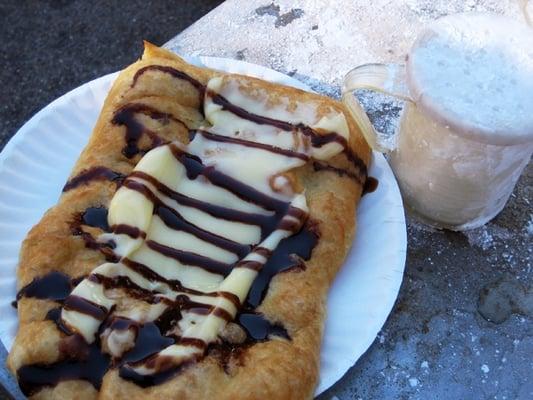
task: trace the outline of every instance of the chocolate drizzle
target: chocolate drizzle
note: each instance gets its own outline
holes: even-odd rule
[[[221,95],[208,89],[207,94],[212,100],[216,104],[221,106],[223,110],[227,110],[242,119],[248,120],[260,125],[268,125],[276,127],[281,130],[290,132],[298,130],[306,126],[302,125],[298,125],[288,122],[263,116],[252,113],[232,103]],[[308,131],[307,134],[312,135],[312,131]]]
[[[25,395],[30,396],[45,386],[54,386],[63,381],[81,379],[90,382],[96,389],[100,388],[103,377],[113,364],[118,367],[127,362],[132,363],[138,362],[156,353],[175,342],[174,338],[163,336],[155,323],[151,322],[142,325],[125,318],[115,317],[101,325],[100,333],[107,329],[120,330],[133,329],[135,333],[135,342],[133,347],[125,353],[123,357],[113,362],[110,356],[101,352],[98,340],[89,346],[78,334],[70,335],[61,339],[60,346],[60,351],[64,358],[59,361],[49,364],[34,364],[21,367],[17,372],[20,387]],[[47,319],[60,320],[54,315],[60,313],[60,309],[54,309],[49,312]],[[167,377],[171,377],[174,371],[170,371]]]
[[[107,218],[108,212],[107,208],[101,207],[88,207],[84,212],[77,214],[71,223],[70,229],[72,234],[76,236],[81,236],[87,248],[100,251],[106,258],[109,262],[116,262],[118,259],[113,250],[116,245],[112,242],[104,243],[100,242],[89,232],[83,226],[101,229],[104,232],[109,232],[110,228],[109,229]]]
[[[305,268],[304,260],[308,260],[311,256],[312,251],[318,240],[319,234],[316,226],[308,224],[296,234],[281,241],[255,279],[249,292],[247,299],[248,304],[254,308],[258,306],[262,301],[270,284],[271,279],[277,274],[295,268]]]
[[[154,321],[142,324],[126,318],[113,316],[113,307],[109,309],[77,295],[69,295],[74,286],[66,275],[55,273],[34,280],[19,292],[17,299],[24,297],[46,298],[64,303],[64,309],[78,312],[101,321],[95,342],[89,345],[79,336],[70,332],[61,321],[61,308],[49,310],[46,318],[55,322],[64,335],[60,345],[61,359],[54,363],[23,366],[17,371],[20,385],[26,395],[34,394],[43,387],[54,385],[63,380],[84,379],[99,389],[104,375],[110,367],[117,368],[121,377],[144,387],[161,383],[200,358],[196,355],[177,366],[169,357],[155,355],[172,344],[185,344],[205,351],[210,344],[193,337],[182,337],[177,325],[185,313],[217,316],[227,321],[232,321],[232,314],[222,307],[191,300],[192,295],[225,297],[240,311],[235,320],[246,332],[246,340],[239,345],[233,344],[226,346],[230,355],[236,348],[245,349],[255,343],[276,337],[291,340],[284,326],[273,324],[253,310],[263,301],[272,278],[278,273],[304,269],[319,238],[318,228],[310,221],[301,226],[307,216],[304,211],[252,187],[203,163],[201,159],[170,143],[172,154],[183,166],[189,180],[201,179],[228,191],[240,199],[269,211],[268,215],[241,211],[216,205],[178,193],[146,173],[135,171],[126,178],[104,167],[94,167],[71,179],[64,187],[67,191],[95,180],[109,180],[141,193],[154,204],[153,213],[170,229],[185,232],[235,255],[241,260],[252,251],[268,260],[263,266],[260,261],[250,260],[229,264],[192,252],[180,250],[152,240],[145,240],[144,244],[150,249],[187,265],[196,266],[225,277],[237,266],[245,266],[259,272],[252,285],[244,306],[235,294],[224,292],[205,293],[184,287],[178,280],[169,280],[142,263],[126,258],[119,260],[122,264],[150,281],[164,283],[179,294],[173,299],[141,286],[125,275],[109,276],[93,273],[87,279],[106,288],[124,290],[128,296],[150,304],[163,303],[167,310]],[[214,103],[240,117],[261,125],[271,125],[283,131],[302,133],[315,148],[334,142],[341,144],[347,158],[355,165],[356,172],[313,161],[314,170],[326,170],[368,184],[366,165],[350,148],[345,138],[336,133],[323,134],[301,123],[291,123],[254,114],[230,102],[219,94],[207,91]],[[246,245],[208,231],[190,222],[159,198],[160,193],[184,206],[195,208],[216,218],[256,226],[261,229],[261,241],[276,229],[296,233],[282,240],[274,250]],[[125,146],[122,151],[125,157],[132,158],[166,142],[139,121],[137,115],[142,114],[164,125],[172,121],[187,127],[182,121],[144,104],[135,103],[124,106],[115,112],[111,123],[125,127]],[[146,233],[133,226],[122,224],[108,227],[106,208],[90,207],[84,212],[77,215],[71,226],[72,233],[83,237],[86,246],[103,252],[110,261],[118,261],[112,250],[114,243],[100,243],[83,227],[90,227],[131,237],[146,239]],[[259,149],[284,156],[309,161],[308,155],[270,145],[198,130],[190,132],[191,139],[200,134],[207,140]],[[106,333],[127,330],[133,332],[134,340],[124,354],[112,358],[100,350],[100,340],[104,340]],[[198,90],[201,106],[206,90],[205,86],[187,74],[167,66],[151,65],[137,71],[131,85],[132,89],[146,71],[158,71],[188,82]],[[142,363],[149,368],[154,367],[155,374],[140,375],[131,367]],[[143,135],[151,141],[147,149],[138,148]],[[210,345],[221,350],[227,344]]]
[[[54,386],[63,381],[77,379],[81,379],[90,382],[96,389],[100,388],[104,374],[106,373],[109,367],[109,356],[101,352],[99,347],[96,342],[89,346],[81,339],[76,342],[77,346],[73,346],[72,352],[68,352],[68,348],[63,348],[63,353],[66,358],[64,360],[49,364],[41,364],[25,365],[18,369],[17,376],[20,387],[23,393],[27,396],[34,394],[42,388],[48,386]],[[72,354],[84,354],[84,356],[77,359],[71,357]],[[85,349],[79,349],[82,345]]]
[[[191,142],[197,133],[212,141],[220,142],[225,143],[236,144],[247,147],[260,149],[268,151],[273,153],[282,155],[287,157],[298,158],[304,161],[308,161],[310,157],[305,154],[290,150],[262,143],[245,140],[228,136],[219,135],[217,134],[201,130],[191,130],[189,134]]]
[[[338,176],[343,177],[345,176],[349,178],[354,180],[360,184],[362,184],[361,178],[359,175],[352,172],[346,169],[335,167],[331,165],[324,163],[325,162],[313,161],[313,167],[315,171],[329,171],[337,174]]]
[[[138,70],[134,76],[131,86],[132,88],[136,85],[138,80],[145,72],[150,71],[157,71],[168,74],[175,78],[186,81],[196,88],[199,93],[199,104],[202,105],[205,90],[205,86],[200,82],[184,72],[180,71],[168,66],[155,65],[151,65],[142,68]]]
[[[367,167],[363,160],[358,157],[351,149],[346,139],[342,136],[334,132],[322,135],[310,127],[302,123],[296,124],[263,116],[252,113],[232,103],[221,95],[209,90],[205,93],[211,97],[213,102],[221,106],[223,110],[229,111],[240,118],[245,119],[260,125],[268,125],[273,126],[283,131],[292,132],[298,131],[302,133],[310,139],[313,146],[320,147],[333,142],[337,142],[343,147],[343,151],[350,162],[352,162],[359,172],[360,175],[359,180],[364,181],[367,175]]]
[[[162,194],[185,206],[192,207],[202,211],[216,218],[230,221],[239,222],[246,224],[259,226],[262,232],[261,239],[265,238],[278,224],[283,210],[281,206],[279,211],[271,216],[244,212],[230,208],[215,205],[201,200],[195,199],[174,191],[163,184],[153,177],[140,171],[134,171],[125,182],[125,186],[130,189],[138,191],[142,193],[149,199],[157,204],[159,201],[155,195],[143,184],[137,181],[133,181],[129,178],[139,178],[151,184]]]
[[[136,272],[148,280],[159,282],[167,283],[172,288],[181,286],[181,282],[180,284],[179,281],[170,281],[161,276],[147,266],[141,263],[131,260],[127,258],[123,258],[121,261],[122,264]]]
[[[223,340],[210,346],[208,350],[208,356],[218,361],[219,364],[226,374],[232,375],[232,370],[234,366],[241,367],[245,365],[245,358],[243,357],[248,349],[256,343],[273,339],[275,337],[287,340],[292,340],[285,328],[280,325],[272,323],[261,314],[250,309],[246,309],[236,316],[235,322],[239,324],[244,330],[246,337],[244,341],[238,342]]]
[[[182,286],[181,282],[177,280],[169,280],[159,275],[145,265],[131,260],[127,258],[123,258],[121,261],[122,264],[143,276],[145,278],[149,280],[166,284],[174,291],[181,292],[193,295],[214,296],[218,295],[225,298],[233,303],[238,308],[240,304],[238,297],[231,293],[225,292],[210,292],[206,293]],[[129,288],[127,283],[122,284],[119,282],[127,282],[122,278],[126,277],[120,277],[121,280],[113,278],[106,277],[106,279],[102,282],[106,288],[113,288],[122,287]],[[143,290],[147,293],[153,294],[153,292],[147,291],[135,285],[139,289]],[[133,282],[131,282],[131,289],[134,289]],[[95,276],[95,273],[89,277]],[[114,282],[112,283],[105,283],[107,282]]]
[[[271,336],[277,336],[286,339],[291,339],[286,330],[286,329],[279,325],[272,324],[261,314],[253,312],[243,312],[238,315],[237,320],[239,323],[245,330],[248,336],[248,340],[254,342],[267,340]]]
[[[155,321],[143,324],[123,317],[112,317],[101,325],[100,334],[106,330],[123,330],[132,329],[135,333],[135,345],[119,359],[113,361],[108,355],[101,352],[98,340],[89,346],[80,336],[70,334],[62,324],[60,318],[61,308],[50,309],[45,319],[55,322],[61,331],[69,334],[61,340],[60,348],[63,358],[56,362],[48,364],[34,364],[21,367],[17,372],[19,383],[24,393],[29,396],[46,386],[53,386],[62,381],[80,379],[90,382],[95,388],[99,389],[104,375],[110,367],[118,367],[120,376],[144,387],[160,383],[170,378],[187,365],[182,365],[181,368],[172,368],[155,375],[140,375],[128,368],[121,367],[126,363],[134,364],[142,361],[170,345],[175,343],[176,339],[165,335],[181,318],[180,309],[191,309],[206,310],[205,305],[192,302],[185,296],[181,296],[175,301],[178,303]],[[220,350],[227,349],[224,356],[229,357],[239,353],[238,348],[246,349],[254,342],[267,340],[271,335],[290,339],[285,329],[278,325],[272,324],[260,314],[247,311],[240,314],[236,319],[246,331],[248,338],[245,342],[239,345],[224,343],[214,346]],[[53,279],[57,279],[57,273],[51,272],[43,279],[34,281],[33,287],[39,292],[46,292],[47,284]],[[28,296],[28,291],[21,292],[21,296]],[[48,293],[48,298],[58,296]],[[225,294],[230,298],[235,296],[231,294]],[[105,284],[106,288],[114,286]]]
[[[222,263],[211,258],[187,251],[178,250],[168,246],[159,243],[152,240],[145,241],[145,243],[149,248],[166,256],[167,257],[172,258],[186,265],[191,265],[200,267],[210,272],[226,276],[230,273],[232,266],[229,264]]]
[[[184,152],[174,145],[170,144],[171,151],[179,162],[185,167],[187,175],[189,179],[195,179],[201,175],[209,180],[213,184],[227,190],[243,200],[259,205],[265,209],[275,211],[284,214],[288,207],[288,203],[274,198],[265,194],[238,180],[217,170],[211,166],[204,166],[200,159]]]
[[[335,167],[329,164],[323,162],[317,161],[313,161],[313,167],[315,171],[328,171],[336,173],[340,177],[346,176],[354,180],[363,186],[362,195],[374,192],[377,188],[379,183],[377,179],[372,177],[367,176],[366,172],[363,175],[362,173],[356,174],[346,169]],[[364,170],[366,171],[366,166]]]
[[[121,275],[110,277],[94,273],[87,278],[91,281],[103,285],[105,289],[122,289],[127,291],[130,297],[139,299],[148,303],[157,303],[161,301],[161,299],[156,297],[156,293],[141,287],[131,280],[129,277]]]
[[[106,180],[114,182],[119,185],[121,183],[125,176],[118,172],[112,171],[111,169],[101,166],[97,166],[83,171],[68,181],[63,188],[63,192],[69,191],[83,185],[88,185],[94,181],[102,181]]]
[[[135,115],[141,113],[147,115],[151,118],[159,121],[164,125],[171,121],[177,122],[188,129],[187,125],[182,121],[169,114],[160,112],[150,106],[138,103],[129,104],[116,111],[112,121],[116,125],[122,125],[126,127],[126,132],[125,137],[126,145],[122,151],[126,158],[132,158],[136,155],[147,151],[164,143],[164,140],[159,137],[156,133],[149,130],[136,120]],[[175,78],[188,82],[198,91],[199,99],[200,111],[203,112],[203,99],[205,90],[205,86],[200,82],[184,72],[175,69],[169,66],[155,65],[149,65],[138,70],[135,74],[131,84],[131,88],[135,87],[140,77],[148,71],[156,71],[168,74]],[[139,149],[138,144],[143,134],[147,135],[151,141],[151,145],[149,149],[143,150]]]
[[[98,320],[103,320],[107,317],[108,310],[104,307],[94,303],[84,298],[71,294],[65,299],[63,306],[65,310],[72,311],[76,311],[83,314],[88,315]]]
[[[19,300],[24,297],[29,298],[45,299],[62,302],[69,295],[73,288],[70,277],[67,275],[57,271],[53,271],[41,277],[34,278],[32,282],[22,288],[17,294],[16,298]]]
[[[162,113],[147,105],[139,103],[135,103],[127,105],[116,111],[112,120],[112,124],[125,126],[126,130],[125,137],[126,144],[122,151],[126,158],[131,158],[140,153],[145,153],[145,152],[163,144],[166,142],[154,132],[148,129],[136,119],[136,114],[143,114],[165,125],[172,121],[176,122],[182,125],[187,129],[189,128],[180,120],[167,113]],[[151,141],[150,147],[146,150],[142,150],[138,147],[140,139],[143,135],[147,135]]]
[[[107,208],[103,207],[89,207],[81,214],[79,220],[80,224],[98,228],[104,231],[109,231],[108,220],[108,212]]]
[[[116,234],[124,234],[134,239],[141,238],[143,239],[146,238],[146,233],[142,231],[138,228],[130,225],[124,224],[119,224],[111,227],[112,232]]]
[[[173,338],[162,335],[160,330],[156,324],[152,322],[140,325],[130,320],[128,327],[133,326],[137,331],[135,344],[133,348],[125,354],[120,363],[135,363],[145,359],[150,356],[175,343],[175,339]],[[110,327],[112,329],[116,329],[120,328],[115,321]]]
[[[366,194],[374,192],[377,189],[379,182],[376,178],[370,177],[368,177],[365,182],[363,189],[363,195]]]
[[[128,363],[136,363],[146,359],[174,342],[174,338],[164,336],[161,332],[168,332],[181,318],[180,310],[193,310],[193,312],[205,313],[207,306],[200,303],[191,302],[186,296],[179,296],[174,307],[170,307],[168,312],[153,323],[149,323],[141,326],[134,322],[114,319],[111,323],[103,323],[100,329],[102,331],[109,327],[113,329],[128,329],[132,326],[137,331],[135,345],[116,363],[121,377],[134,382],[143,387],[154,385],[169,379],[191,363],[185,363],[177,367],[167,368],[154,375],[141,375],[123,364]],[[23,392],[27,395],[31,395],[43,387],[55,385],[63,380],[80,379],[86,380],[98,389],[101,384],[102,378],[109,368],[111,360],[109,356],[100,352],[97,342],[90,345],[82,343],[87,348],[70,352],[70,358],[50,364],[37,364],[21,367],[18,371],[18,378]],[[307,260],[317,239],[317,235],[312,227],[306,226],[296,235],[285,239],[272,254],[270,259],[252,287],[248,301],[252,305],[257,305],[262,298],[272,276],[277,273],[302,263],[293,254]],[[248,340],[243,344],[244,348],[257,341],[262,341],[274,336],[289,339],[288,334],[284,328],[270,323],[260,315],[252,312],[243,312],[236,318],[248,334]],[[106,288],[121,287],[142,293],[146,297],[147,293],[123,277],[111,278],[91,275],[91,279],[101,279]],[[75,308],[101,319],[105,318],[104,311],[99,306],[75,304]],[[50,294],[44,285],[49,279],[42,279],[34,283],[32,287],[33,292]],[[53,309],[48,313],[47,318],[56,321],[63,332],[67,331],[62,325],[59,317],[60,309]],[[227,357],[240,352],[230,349],[224,353]],[[73,359],[72,354],[87,354],[81,359]],[[234,295],[228,293],[223,295],[235,302]],[[219,315],[228,320],[231,318],[223,313]],[[22,292],[21,296],[28,296],[29,290]],[[70,300],[66,307],[71,309],[73,305]],[[261,249],[260,253],[269,254]],[[63,289],[62,296],[66,294]],[[76,337],[72,335],[67,338]],[[233,349],[237,346],[231,345]]]
[[[62,309],[61,307],[57,307],[49,310],[45,316],[45,320],[47,320],[51,321],[57,326],[60,331],[68,335],[71,335],[72,333],[63,323],[61,319],[61,315]]]
[[[176,211],[167,207],[162,205],[159,205],[154,208],[154,215],[159,216],[166,226],[172,229],[186,232],[192,234],[200,239],[213,244],[218,247],[233,253],[235,253],[240,259],[250,252],[251,247],[247,245],[243,245],[202,229],[187,221]]]

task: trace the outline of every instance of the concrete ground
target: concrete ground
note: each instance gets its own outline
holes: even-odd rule
[[[143,38],[160,46],[190,25],[219,4],[222,0],[127,0],[98,0],[94,1],[78,0],[0,0],[0,39],[2,46],[0,53],[0,80],[2,87],[0,98],[0,150],[24,123],[34,114],[53,100],[72,89],[90,80],[122,68],[134,61],[141,54]]]

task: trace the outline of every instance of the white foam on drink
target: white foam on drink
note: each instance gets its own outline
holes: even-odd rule
[[[413,96],[418,103],[443,123],[467,134],[473,138],[487,143],[503,145],[523,143],[533,140],[533,30],[525,24],[499,15],[476,13],[466,13],[446,17],[434,22],[422,34],[415,45],[408,61],[409,84]]]

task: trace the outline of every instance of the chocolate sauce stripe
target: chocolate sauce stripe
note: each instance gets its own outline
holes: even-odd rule
[[[200,228],[185,219],[177,212],[162,202],[147,186],[140,182],[128,179],[124,183],[124,187],[134,190],[142,194],[155,205],[153,213],[159,217],[169,228],[186,232],[195,236],[201,240],[211,243],[216,246],[235,254],[242,258],[250,251],[250,247],[222,237],[218,235]]]
[[[286,329],[279,325],[274,324],[264,317],[262,314],[254,312],[243,312],[238,315],[237,321],[246,331],[249,337],[256,341],[261,341],[268,340],[270,335],[279,337],[290,340],[291,339]]]
[[[212,314],[226,321],[227,322],[229,322],[233,320],[233,316],[225,309],[221,307],[215,307],[212,312]]]
[[[101,206],[97,207],[89,207],[82,213],[76,215],[73,222],[71,226],[72,231],[76,231],[75,235],[76,234],[81,234],[81,225],[85,225],[98,228],[104,231],[109,231],[108,220],[107,221],[108,214],[108,210]]]
[[[278,228],[278,229],[294,233],[298,232],[300,230],[302,223],[302,221],[293,219],[285,218],[281,221],[281,222]]]
[[[110,364],[109,356],[101,352],[96,343],[94,343],[89,346],[83,344],[82,339],[79,348],[75,350],[79,353],[85,353],[83,359],[78,360],[67,357],[63,360],[52,363],[39,363],[21,366],[17,371],[17,379],[24,394],[29,397],[35,394],[44,387],[53,387],[62,381],[73,380],[83,380],[88,382],[99,391],[102,382],[102,378],[109,368]]]
[[[119,258],[113,251],[115,244],[112,240],[106,243],[102,243],[97,240],[91,233],[84,231],[81,225],[77,227],[74,223],[71,227],[72,234],[76,236],[80,236],[84,242],[86,248],[99,251],[104,255],[107,261],[112,262],[117,262]]]
[[[138,322],[129,318],[120,316],[113,316],[110,321],[106,321],[104,327],[113,330],[123,331],[132,328],[138,328],[139,324]],[[106,330],[102,328],[102,331]]]
[[[215,104],[220,105],[224,109],[243,119],[245,119],[261,125],[268,125],[273,126],[285,131],[300,131],[311,139],[312,144],[317,147],[321,147],[332,142],[337,142],[344,148],[344,152],[346,156],[361,172],[365,177],[367,174],[367,166],[351,149],[347,140],[342,136],[335,132],[321,135],[312,128],[302,123],[295,124],[284,121],[271,118],[252,113],[232,103],[221,95],[207,89],[206,95],[210,96]]]
[[[217,134],[203,130],[194,130],[190,132],[190,136],[194,137],[195,134],[200,134],[207,139],[213,141],[240,145],[245,147],[256,148],[285,156],[287,157],[300,159],[304,161],[308,161],[310,157],[305,154],[271,145],[257,142],[250,141],[232,137]]]
[[[359,157],[351,150],[350,151],[349,147],[345,147],[345,154],[349,161],[353,163],[353,164],[359,171],[361,176],[365,178],[362,179],[365,180],[368,174],[368,170],[367,166],[363,160]],[[346,141],[346,146],[348,146],[347,142]]]
[[[52,271],[47,274],[42,276],[36,277],[28,284],[21,288],[18,292],[16,296],[17,301],[23,298],[28,298],[47,299],[57,301],[63,301],[70,293],[72,289],[72,282],[70,276],[58,271]]]
[[[203,103],[203,98],[205,89],[205,85],[200,82],[184,72],[175,69],[169,66],[155,65],[150,65],[140,69],[136,72],[132,81],[131,87],[133,88],[136,84],[140,76],[144,74],[146,71],[155,70],[161,72],[166,73],[178,79],[184,80],[188,82],[194,86],[199,92],[200,96],[200,105],[204,104]]]
[[[238,296],[230,292],[221,291],[215,292],[209,294],[216,295],[226,298],[229,301],[233,303],[236,308],[239,309],[241,305],[241,304],[240,300]]]
[[[126,158],[131,158],[140,152],[138,144],[143,134],[147,134],[150,138],[152,142],[152,148],[162,144],[164,141],[154,132],[148,129],[135,118],[138,113],[146,115],[155,120],[161,120],[166,121],[171,120],[180,124],[188,130],[188,126],[182,121],[172,116],[171,114],[163,113],[147,105],[140,103],[130,103],[115,111],[112,121],[114,125],[121,125],[126,127],[125,139],[126,145],[123,149],[122,152]]]
[[[84,314],[88,315],[98,320],[102,321],[107,317],[108,311],[106,307],[102,306],[82,297],[75,295],[70,294],[66,299],[63,306],[65,310],[74,311]]]
[[[324,162],[314,161],[313,163],[313,167],[315,171],[329,171],[337,174],[337,175],[342,177],[345,176],[354,180],[363,186],[364,179],[352,172],[346,169],[335,167]]]
[[[124,182],[123,187],[136,191],[142,194],[150,201],[156,206],[160,204],[163,204],[161,200],[154,194],[152,190],[142,183],[135,180],[132,180],[128,177]]]
[[[376,178],[372,177],[367,177],[367,178],[363,186],[363,195],[374,192],[377,189],[379,182]]]
[[[141,263],[125,258],[120,261],[127,267],[138,273],[146,279],[155,281],[167,284],[172,290],[186,294],[204,296],[214,297],[218,296],[223,297],[234,304],[237,308],[240,307],[240,302],[238,297],[232,293],[220,291],[218,292],[204,292],[185,287],[177,280],[170,280],[165,278],[158,274],[147,266]]]
[[[132,178],[136,178],[144,180],[154,186],[159,192],[182,205],[188,207],[195,208],[216,218],[251,225],[256,225],[261,227],[265,234],[273,229],[280,218],[276,214],[271,216],[254,213],[249,213],[221,206],[219,206],[190,197],[172,190],[154,177],[141,171],[134,171],[129,176],[127,182]]]
[[[116,224],[118,225],[113,225],[111,228],[112,232],[116,234],[124,234],[134,239],[140,238],[145,239],[146,237],[146,233],[138,228],[130,225],[124,224]]]
[[[272,250],[269,249],[264,247],[258,246],[253,249],[253,252],[264,257],[268,259],[272,254]]]
[[[115,182],[116,181],[120,182],[125,176],[106,167],[100,166],[96,166],[82,171],[77,175],[68,180],[64,187],[62,191],[66,192],[76,188],[82,185],[87,185],[93,181],[101,181],[106,180]]]
[[[211,305],[207,304],[200,303],[200,304],[194,302],[190,302],[190,304],[183,305],[182,309],[193,314],[205,316],[212,315],[216,316],[228,322],[233,319],[232,315],[225,309],[221,307],[215,307]]]
[[[268,125],[276,127],[284,131],[288,131],[289,132],[297,130],[296,125],[288,122],[267,117],[252,113],[239,106],[232,103],[221,95],[211,90],[207,89],[205,95],[210,97],[214,103],[220,105],[222,109],[230,112],[239,117],[261,125]]]
[[[245,268],[256,271],[260,271],[264,265],[265,264],[258,261],[242,261],[237,264],[236,264],[235,268]]]
[[[95,283],[102,284],[106,290],[111,289],[123,289],[130,292],[135,297],[152,304],[160,302],[164,298],[157,296],[162,293],[155,292],[138,285],[126,276],[119,276],[109,277],[99,274],[92,274],[87,278]],[[200,315],[205,315],[212,313],[230,322],[232,318],[228,311],[220,307],[215,307],[208,303],[203,303],[191,300],[185,294],[180,294],[175,301],[169,300],[169,306],[176,307],[179,303],[179,308]],[[228,292],[219,292],[209,293],[195,292],[194,295],[199,296],[213,297],[218,296],[223,297],[232,303],[236,308],[240,307],[240,301],[234,299],[236,296]],[[182,287],[176,290],[182,291]]]
[[[138,191],[147,197],[155,205],[154,210],[154,214],[159,216],[166,226],[172,229],[179,230],[192,234],[202,240],[213,244],[223,249],[231,252],[237,255],[241,258],[245,256],[250,250],[250,246],[241,244],[200,228],[185,219],[176,211],[166,205],[145,185],[139,182],[127,179],[123,185],[132,190]]]
[[[189,265],[199,267],[211,273],[227,276],[231,272],[232,266],[231,264],[226,264],[212,259],[195,253],[179,250],[159,243],[152,240],[147,240],[145,243],[149,248],[165,256],[176,260],[185,265]]]
[[[128,103],[116,111],[114,117],[113,122],[119,123],[120,117],[121,112],[127,112],[135,114],[142,114],[147,116],[155,120],[169,121],[169,120],[177,123],[188,129],[187,124],[178,118],[169,113],[162,112],[146,104],[142,103]]]
[[[287,216],[290,216],[298,220],[303,221],[307,216],[307,212],[297,207],[291,206],[290,205],[288,212],[287,211]]]
[[[156,296],[160,294],[140,286],[134,282],[127,276],[119,276],[109,277],[99,274],[91,274],[88,279],[96,283],[102,284],[106,290],[113,289],[123,289],[130,292],[127,294],[134,294],[134,297],[138,298],[152,304],[160,302],[162,300]]]
[[[265,209],[283,213],[284,214],[288,206],[288,203],[267,195],[244,183],[211,167],[205,167],[200,160],[196,157],[184,152],[173,144],[169,144],[170,148],[176,158],[185,168],[189,179],[196,179],[198,175],[202,175],[206,178],[213,184],[229,191],[238,197],[244,200],[258,205]]]
[[[250,246],[241,244],[225,238],[214,233],[202,229],[183,218],[179,213],[166,205],[145,185],[140,182],[128,179],[124,182],[124,186],[130,189],[141,193],[147,197],[155,205],[153,214],[159,216],[166,226],[172,229],[179,230],[189,233],[197,237],[201,240],[208,242],[223,249],[231,252],[237,255],[241,258],[245,256],[250,250]],[[150,176],[144,173],[145,177]],[[155,178],[151,179],[153,183]]]
[[[165,298],[157,296],[162,293],[155,292],[140,286],[126,276],[119,276],[109,277],[98,274],[93,274],[88,278],[97,283],[101,284],[107,289],[122,289],[129,291],[129,295],[140,299],[149,303],[154,304],[161,302]],[[185,294],[179,294],[175,300],[167,300],[169,306],[195,314],[202,315],[206,315],[212,313],[229,322],[232,318],[228,311],[220,307],[215,307],[211,304],[190,300]],[[205,294],[201,293],[196,295],[209,297],[213,297],[209,294]]]
[[[181,283],[175,281],[171,281],[158,274],[153,270],[144,264],[134,261],[128,258],[122,258],[121,263],[135,272],[142,276],[146,279],[150,281],[154,281],[164,283],[168,285],[171,289],[177,290],[181,289]]]
[[[177,342],[177,344],[180,344],[185,346],[189,346],[196,347],[200,349],[204,349],[208,346],[207,345],[202,339],[181,337]]]
[[[184,302],[183,299],[180,306],[182,310],[193,313],[193,314],[202,315],[206,315],[210,313],[213,309],[214,307],[210,304],[202,303],[190,300],[191,299],[186,298]],[[185,297],[187,296],[183,296],[181,297]]]
[[[205,242],[210,243],[220,248],[235,254],[240,258],[242,258],[250,252],[250,246],[241,244],[225,238],[214,233],[202,229],[186,220],[176,211],[167,206],[159,206],[154,208],[154,214],[160,217],[166,226],[172,229],[186,232]]]

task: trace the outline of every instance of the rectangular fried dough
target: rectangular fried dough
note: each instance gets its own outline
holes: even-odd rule
[[[344,115],[350,133],[345,145],[348,149],[325,161],[312,160],[291,172],[292,184],[304,191],[314,232],[318,234],[318,240],[303,268],[293,268],[273,276],[264,298],[256,310],[272,323],[284,327],[290,339],[273,338],[232,347],[232,355],[221,355],[216,346],[210,347],[204,358],[183,368],[170,378],[159,384],[144,387],[120,377],[117,368],[110,368],[104,376],[99,389],[86,379],[62,380],[56,385],[46,385],[30,391],[34,398],[53,399],[137,399],[160,398],[201,399],[300,399],[312,398],[319,374],[320,345],[325,318],[325,307],[328,290],[353,241],[355,229],[355,212],[366,178],[366,168],[370,160],[370,150],[353,119],[340,103],[322,96],[252,78],[238,77],[250,87],[268,93],[268,99],[273,105],[286,104],[288,114],[299,104],[311,104],[318,115],[334,112]],[[80,233],[79,220],[86,210],[108,206],[123,177],[129,175],[146,150],[170,141],[189,143],[189,131],[207,124],[203,110],[204,89],[196,84],[206,85],[211,78],[230,76],[221,72],[195,67],[169,52],[146,43],[143,58],[121,72],[109,93],[89,141],[72,171],[68,185],[57,203],[29,233],[22,246],[17,276],[19,289],[55,270],[75,279],[86,276],[110,256],[87,239],[93,231],[98,235],[98,228],[85,227]],[[15,375],[22,366],[52,364],[69,357],[62,343],[66,336],[46,314],[60,305],[58,301],[22,295],[18,302],[19,330],[7,363]],[[143,127],[140,131],[130,124],[132,116]],[[123,121],[130,122],[128,130]]]

